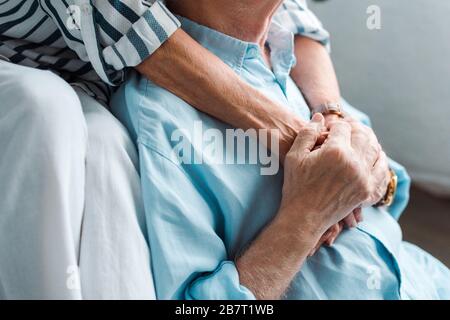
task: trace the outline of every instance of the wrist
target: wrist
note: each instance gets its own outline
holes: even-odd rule
[[[339,115],[335,114],[325,114],[324,116],[326,123],[331,123],[329,122],[337,121],[342,119]]]
[[[283,225],[287,233],[291,233],[298,237],[299,243],[302,247],[310,245],[312,249],[315,246],[320,238],[328,228],[325,224],[321,222],[320,217],[314,210],[303,208],[299,206],[283,206],[279,209],[276,220],[278,224]]]
[[[284,163],[285,156],[290,150],[293,144],[297,137],[298,133],[305,125],[305,124],[301,119],[294,115],[291,115],[290,119],[282,124],[283,125],[277,126],[280,128],[279,133],[280,133],[279,138],[279,146],[280,150],[279,153],[281,163]]]
[[[398,186],[398,177],[394,170],[390,169],[388,174],[389,176],[388,184],[386,188],[386,191],[382,199],[374,206],[379,207],[385,206],[388,207],[392,205],[395,199],[396,194]]]
[[[344,118],[344,111],[338,99],[334,100],[336,101],[328,101],[320,104],[316,104],[311,107],[311,114],[320,113],[324,115],[324,116],[328,116],[332,115],[335,116],[339,118]]]

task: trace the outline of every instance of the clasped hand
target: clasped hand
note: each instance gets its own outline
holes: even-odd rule
[[[333,116],[325,119],[322,115],[316,114],[310,123],[300,131],[294,144],[286,157],[285,164],[285,183],[283,189],[283,206],[298,205],[299,208],[305,208],[305,212],[316,212],[317,225],[311,221],[310,225],[316,225],[321,236],[316,245],[310,252],[311,256],[324,244],[331,246],[345,227],[349,228],[356,227],[363,219],[361,208],[375,205],[384,197],[390,177],[387,157],[372,129],[350,118],[341,119]]]

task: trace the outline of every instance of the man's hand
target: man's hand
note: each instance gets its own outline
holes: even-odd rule
[[[265,228],[236,262],[241,283],[252,291],[258,299],[278,299],[285,291],[307,257],[326,230],[340,221],[350,212],[368,199],[367,177],[370,173],[360,160],[360,155],[351,147],[351,126],[346,122],[335,122],[330,125],[329,136],[320,149],[314,149],[324,129],[324,121],[322,115],[316,115],[311,122],[301,129],[285,161],[283,196],[279,211],[271,223]]]
[[[304,145],[309,143],[306,137],[312,134],[310,126],[301,130],[297,139],[286,158],[285,165],[285,181],[283,189],[283,207],[294,205],[300,208],[304,206],[315,208],[319,212],[314,218],[320,220],[322,214],[329,212],[334,218],[338,211],[344,217],[367,201],[370,190],[367,181],[371,174],[371,169],[377,158],[373,159],[372,166],[368,166],[364,154],[359,149],[352,146],[352,127],[347,121],[337,121],[330,124],[329,129],[330,133],[327,139],[319,149],[311,152],[314,146]],[[315,115],[311,123],[317,125],[318,118],[323,120],[322,115]],[[331,227],[342,219],[329,224],[322,234]],[[303,194],[313,195],[309,197],[300,196]],[[348,208],[348,212],[342,212],[343,208]]]
[[[383,151],[373,130],[348,116],[342,120],[339,116],[332,114],[324,115],[325,122],[328,127],[335,122],[344,121],[349,123],[352,128],[352,147],[360,154],[364,156],[360,159],[369,167],[372,166],[370,175],[367,182],[370,190],[370,195],[362,205],[367,207],[375,205],[384,197],[390,180],[390,176],[387,156]],[[362,208],[357,208],[342,221],[340,223],[333,226],[322,236],[315,248],[311,251],[310,256],[314,255],[323,244],[331,246],[342,231],[345,226],[349,228],[355,227],[359,222],[363,221]]]
[[[390,179],[389,167],[387,157],[380,144],[375,134],[371,128],[348,116],[344,119],[342,119],[336,115],[330,114],[324,116],[326,125],[328,126],[335,121],[345,121],[352,125],[352,147],[361,154],[364,155],[363,159],[369,167],[372,165],[375,158],[375,163],[372,168],[372,174],[369,182],[371,190],[372,190],[370,198],[363,204],[366,206],[372,206],[378,203],[385,195]],[[355,220],[358,221],[358,219],[361,214],[360,210],[354,213]],[[346,221],[347,224],[352,221]]]
[[[314,248],[310,253],[309,256],[313,256],[323,245],[332,246],[337,238],[346,226],[348,228],[353,228],[357,226],[357,224],[363,221],[362,208],[357,208],[340,222],[336,224],[331,227],[327,231],[321,238],[317,244]],[[329,114],[325,115],[324,114],[325,124],[328,127],[332,123],[336,121],[343,121],[338,115],[334,114]],[[325,138],[322,140],[320,140],[320,145],[327,139]],[[315,147],[319,148],[320,146]]]
[[[389,165],[387,156],[379,143],[375,134],[371,128],[351,118],[344,119],[352,126],[352,146],[359,154],[363,155],[362,161],[365,161],[367,167],[371,170],[371,174],[368,178],[368,187],[370,191],[370,195],[363,205],[367,207],[375,205],[383,198],[386,193],[390,179]]]

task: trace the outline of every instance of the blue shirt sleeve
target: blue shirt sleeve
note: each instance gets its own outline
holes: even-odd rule
[[[408,204],[410,197],[410,193],[411,179],[407,171],[403,166],[391,159],[389,159],[389,164],[391,169],[395,171],[395,172],[398,177],[398,184],[397,191],[395,196],[394,203],[386,210],[391,214],[397,221],[406,208]]]
[[[232,259],[228,256],[223,237],[225,233],[220,211],[217,207],[213,195],[208,192],[207,186],[202,185],[200,178],[182,166],[148,146],[143,142],[139,142],[139,149],[141,160],[145,162],[147,170],[141,178],[144,197],[144,203],[146,207],[148,235],[151,249],[152,267],[158,299],[228,300],[255,299],[254,295],[246,288],[240,284],[238,271]]]
[[[307,6],[306,0],[285,0],[277,12],[274,17],[274,21],[282,26],[289,31],[297,35],[301,35],[317,41],[324,45],[330,51],[330,35],[316,16]]]

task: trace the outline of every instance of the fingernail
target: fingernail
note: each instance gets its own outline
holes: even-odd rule
[[[312,118],[312,121],[318,123],[322,122],[324,119],[323,115],[320,113],[315,113]]]

